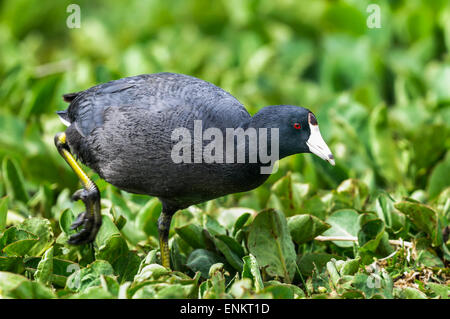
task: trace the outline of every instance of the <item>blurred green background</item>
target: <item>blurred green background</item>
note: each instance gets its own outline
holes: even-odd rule
[[[127,76],[165,71],[189,74],[211,82],[232,93],[254,114],[262,107],[271,104],[294,104],[310,108],[318,117],[322,133],[336,157],[337,167],[333,168],[310,155],[297,155],[283,161],[281,170],[273,180],[280,177],[289,169],[299,173],[299,179],[310,182],[314,188],[334,188],[343,180],[350,177],[360,178],[373,190],[380,188],[397,191],[405,195],[418,190],[426,190],[421,196],[434,197],[449,184],[450,62],[450,3],[446,1],[374,1],[381,7],[381,28],[368,29],[366,21],[370,14],[366,10],[371,1],[206,1],[77,1],[81,9],[81,28],[69,29],[65,21],[71,13],[65,10],[72,1],[40,1],[18,0],[0,2],[0,160],[7,156],[13,159],[23,173],[27,190],[31,195],[43,185],[52,185],[50,189],[77,188],[77,181],[53,146],[53,134],[64,129],[54,112],[67,107],[60,96],[65,93],[87,89],[95,84]],[[0,196],[6,192],[0,179]]]
[[[388,239],[416,242],[413,255],[399,248],[389,262],[390,289],[377,295],[392,298],[392,280],[401,290],[393,295],[401,298],[423,296],[414,290],[403,289],[404,274],[434,267],[434,282],[448,284],[448,222],[450,218],[450,4],[448,0],[360,1],[231,0],[77,1],[81,9],[81,28],[67,28],[68,7],[73,1],[0,0],[0,231],[5,230],[0,240],[0,270],[4,283],[24,282],[23,274],[49,286],[67,287],[57,292],[59,297],[69,296],[74,290],[72,278],[96,268],[86,265],[103,265],[103,274],[119,276],[119,284],[139,280],[143,266],[155,267],[158,244],[156,223],[161,207],[156,199],[121,192],[100,179],[88,169],[101,190],[104,222],[94,248],[67,246],[70,223],[84,206],[70,201],[70,196],[80,185],[75,175],[59,155],[53,143],[54,134],[66,129],[54,112],[67,108],[61,94],[83,90],[100,83],[128,76],[166,71],[188,74],[216,84],[237,97],[253,115],[265,105],[290,104],[307,107],[316,114],[323,135],[336,159],[335,168],[311,154],[299,154],[282,160],[279,170],[262,186],[252,192],[230,195],[177,213],[171,226],[172,268],[193,277],[198,270],[206,280],[200,286],[200,297],[228,297],[223,286],[222,295],[212,291],[225,282],[220,272],[207,274],[212,264],[224,261],[231,277],[241,271],[248,280],[250,263],[258,274],[259,269],[248,254],[254,254],[259,264],[265,266],[266,240],[270,240],[270,223],[260,221],[271,212],[255,213],[263,208],[275,207],[286,216],[292,238],[286,235],[285,244],[295,250],[290,264],[306,277],[283,278],[296,284],[289,296],[308,294],[336,293],[321,269],[326,265],[329,275],[333,266],[332,258],[356,258],[349,261],[367,265],[392,253]],[[362,266],[352,285],[364,293],[349,292],[347,298],[375,296],[365,285],[368,276]],[[358,245],[347,242],[320,242],[313,240],[317,235],[341,235],[343,230],[358,238]],[[381,28],[369,28],[367,7],[373,2],[381,8]],[[285,274],[273,274],[260,267],[268,295],[280,298],[268,280]],[[127,296],[156,297],[144,287],[139,294],[133,286]],[[109,294],[97,287],[91,296],[98,298],[117,296],[117,292]],[[421,285],[421,290],[434,297],[427,289],[443,289],[442,296],[448,296],[446,287]],[[170,293],[179,298],[191,296],[174,285]],[[72,275],[66,268],[67,264],[86,267]],[[53,292],[46,291],[24,297],[54,297]],[[256,245],[249,248],[248,242],[258,233],[263,234]],[[315,222],[309,229],[298,220]],[[56,267],[45,275],[42,270],[50,265]],[[20,228],[30,232],[23,240]],[[119,286],[111,276],[107,284]],[[8,290],[7,296],[24,296]],[[200,282],[196,274],[193,287]],[[322,265],[314,270],[313,262]]]

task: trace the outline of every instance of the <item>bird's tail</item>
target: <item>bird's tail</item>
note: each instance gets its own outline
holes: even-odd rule
[[[65,102],[69,102],[69,103],[73,101],[77,96],[80,92],[73,92],[75,93],[71,93],[63,94],[63,99]]]

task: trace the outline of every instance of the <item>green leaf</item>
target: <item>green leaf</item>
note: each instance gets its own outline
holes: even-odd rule
[[[249,298],[252,294],[251,295],[252,289],[252,280],[248,278],[243,278],[239,280],[235,278],[232,285],[231,286],[228,290],[228,291],[234,298],[239,299]]]
[[[140,283],[138,282],[143,282],[147,280],[158,280],[161,276],[166,275],[170,273],[170,270],[158,264],[150,264],[145,266],[138,272],[134,278],[134,281]]]
[[[324,253],[308,253],[301,256],[298,262],[298,266],[301,273],[306,276],[311,276],[314,270],[317,269],[318,272],[322,272],[321,271],[331,259],[341,259],[343,258],[337,255]]]
[[[335,259],[331,259],[328,263],[327,261],[326,268],[328,273],[333,284],[336,286],[338,281],[341,277],[338,270],[336,266],[337,261]],[[339,260],[339,262],[343,263],[343,261]]]
[[[242,229],[249,219],[250,219],[251,215],[250,213],[244,213],[237,219],[233,227],[233,236],[236,236],[237,232],[241,229]]]
[[[358,233],[359,254],[362,258],[362,262],[365,264],[370,264],[373,260],[374,257],[380,258],[385,257],[392,253],[394,250],[389,243],[389,235],[385,231],[385,226],[382,220],[377,218],[373,219],[374,214],[366,213],[361,215],[360,216],[359,221],[361,228]]]
[[[47,111],[46,106],[52,104],[56,89],[61,77],[57,75],[51,75],[43,78],[37,81],[34,85],[34,89],[32,92],[32,101],[24,107],[21,111],[21,115],[26,118],[32,115],[40,114]]]
[[[111,201],[113,205],[111,206],[118,212],[118,216],[119,215],[123,214],[129,220],[133,220],[134,218],[133,214],[127,204],[127,203],[123,197],[116,194],[116,193],[111,185],[108,185],[107,190],[107,196]]]
[[[195,272],[200,271],[203,278],[208,278],[210,269],[212,265],[219,263],[223,263],[224,262],[223,258],[212,252],[204,249],[196,249],[189,255],[186,266]]]
[[[324,20],[321,27],[332,29],[331,30],[358,36],[365,33],[366,24],[365,17],[362,12],[355,7],[350,5],[346,3],[336,3],[332,3],[326,7],[324,14]]]
[[[123,215],[119,215],[119,217],[118,218],[114,220],[114,223],[119,231],[124,227],[127,222],[127,220]]]
[[[286,216],[291,216],[297,214],[300,210],[301,203],[302,201],[310,191],[310,187],[309,184],[301,184],[293,181],[292,176],[289,171],[285,176],[281,178],[276,182],[273,185],[271,189],[271,196],[267,207],[282,211]]]
[[[394,142],[391,130],[389,128],[387,109],[386,105],[380,105],[373,110],[369,119],[370,144],[373,157],[377,166],[377,170],[389,183],[393,184],[403,180],[403,175],[400,167],[402,167],[400,160],[400,151]]]
[[[424,168],[418,172],[419,175],[425,175],[429,176],[428,169],[433,167],[447,149],[446,146],[446,141],[450,133],[448,125],[427,123],[425,130],[414,130],[414,135],[412,139],[414,151],[414,161],[418,168]],[[449,162],[450,158],[450,153],[443,162]],[[443,179],[439,180],[445,183]],[[413,116],[417,116],[415,113]]]
[[[225,257],[229,264],[238,271],[242,271],[243,264],[242,259],[244,252],[241,246],[232,238],[225,235],[220,235],[222,236],[217,236],[214,240],[215,245],[219,250]]]
[[[348,289],[351,287],[348,283],[352,281],[354,277],[350,276],[353,275],[358,271],[361,258],[357,258],[352,260],[337,260],[333,258],[328,262],[327,261],[326,267],[331,280],[336,288],[338,286]]]
[[[65,209],[61,214],[59,221],[59,224],[62,231],[68,235],[72,234],[76,231],[75,230],[71,230],[70,228],[75,219],[75,217],[73,213],[70,209]]]
[[[158,198],[151,198],[138,212],[136,218],[136,227],[141,230],[145,232],[147,235],[151,236],[158,237],[157,222],[162,209],[161,203]]]
[[[186,259],[186,254],[182,252],[180,246],[180,242],[183,241],[179,236],[175,234],[172,238],[172,243],[170,248],[170,252],[171,264],[173,270],[178,270],[180,271],[185,270],[185,266],[187,258]],[[188,246],[189,250],[192,250],[192,248]]]
[[[422,265],[428,267],[437,267],[444,268],[445,266],[443,262],[436,254],[431,252],[427,250],[420,250],[419,249],[418,254],[416,261],[419,265]]]
[[[35,235],[29,232],[24,230],[18,229],[15,227],[10,227],[5,231],[0,239],[0,250],[3,250],[4,248],[12,243],[23,240],[32,240],[37,241],[38,237]]]
[[[98,249],[95,253],[95,258],[98,260],[103,260],[107,261],[111,264],[114,264],[121,256],[128,255],[129,250],[126,242],[120,235],[116,234],[106,239],[102,245],[98,247]]]
[[[319,195],[315,195],[310,198],[305,200],[303,203],[303,208],[305,212],[318,218],[321,220],[325,220],[326,219],[328,207],[327,207],[326,203],[324,203]]]
[[[13,160],[7,157],[3,159],[2,165],[3,179],[4,180],[7,192],[11,197],[12,199],[20,201],[26,203],[29,199],[28,194],[25,189],[23,175],[17,163]]]
[[[219,239],[222,241],[229,247],[231,251],[235,254],[241,259],[245,254],[244,248],[233,238],[229,236],[223,235],[219,235],[215,237]]]
[[[426,205],[409,201],[402,201],[395,204],[395,208],[396,208],[407,216],[414,224],[418,229],[423,231],[430,235],[432,239],[434,248],[435,247],[439,246],[443,243],[442,232],[438,221],[438,217],[435,211]]]
[[[349,275],[353,275],[358,271],[361,259],[359,258],[354,259],[346,260],[340,270],[340,274],[343,276]]]
[[[433,66],[432,71],[427,73],[428,86],[433,97],[436,103],[448,103],[450,100],[450,94],[448,90],[450,83],[450,67],[448,63],[437,66]],[[446,23],[442,26],[448,30],[448,22],[446,21]],[[444,20],[448,20],[445,18],[441,19]],[[420,31],[423,28],[419,28]],[[448,41],[448,35],[447,38]]]
[[[29,232],[35,235],[39,238],[35,245],[27,252],[28,255],[33,256],[40,256],[50,247],[53,242],[53,237],[54,237],[51,225],[49,220],[42,218],[38,217],[34,217],[25,220],[25,221],[16,227],[19,229],[24,230]]]
[[[394,202],[392,198],[386,193],[381,193],[377,198],[375,204],[375,210],[379,218],[385,223],[386,227],[391,229],[394,232],[400,232],[405,226],[405,216],[397,211],[394,207]]]
[[[102,219],[102,225],[96,237],[95,242],[96,243],[98,247],[103,246],[111,237],[116,236],[120,236],[120,232],[117,227],[109,216],[103,214]]]
[[[255,288],[257,292],[261,291],[264,287],[258,263],[255,257],[251,254],[250,255],[243,257],[244,264],[243,267],[242,274],[242,278],[247,278],[251,279]]]
[[[38,243],[38,239],[25,239],[23,240],[19,240],[12,243],[4,247],[3,251],[6,255],[11,256],[20,256],[31,255],[31,256],[34,254],[30,254],[30,250]]]
[[[177,228],[175,228],[175,232],[192,247],[196,249],[206,248],[206,243],[203,232],[203,229],[199,226],[195,224],[187,224],[187,225]]]
[[[117,275],[117,280],[121,283],[127,281],[132,280],[138,271],[141,260],[136,253],[129,251],[128,246],[125,240],[121,237],[117,235],[114,235],[108,239],[105,244],[100,247],[96,253],[96,259],[108,261],[112,266],[114,270],[115,275]]]
[[[264,288],[262,292],[265,293],[271,293],[274,299],[292,299],[294,298],[294,294],[291,288],[286,286],[280,285],[269,285]]]
[[[296,215],[288,218],[287,221],[290,234],[293,240],[298,244],[302,244],[312,240],[317,236],[321,234],[325,231],[331,227],[331,226],[325,223],[316,217],[311,215],[304,214],[302,215]]]
[[[79,291],[83,291],[90,287],[99,286],[101,285],[100,275],[114,275],[114,271],[111,265],[107,261],[99,260],[92,263],[85,268],[80,269],[76,271],[71,275],[67,279],[66,287],[71,290],[79,292]]]
[[[132,281],[134,277],[138,271],[141,261],[138,255],[135,252],[129,251],[119,257],[112,265],[115,272],[118,276],[117,280],[121,284],[127,281]]]
[[[266,288],[262,291],[267,292],[271,292],[274,299],[283,299],[304,298],[305,294],[302,289],[300,289],[297,285],[281,283],[281,282],[275,280],[272,280],[265,282]],[[283,290],[285,289],[277,291],[277,289],[273,290],[273,287],[277,287],[276,286],[287,288],[291,290],[291,293],[287,293],[287,292]],[[289,298],[285,298],[289,295],[293,295]]]
[[[65,287],[67,278],[75,271],[80,269],[79,265],[71,261],[58,258],[52,258],[52,272],[49,278],[52,284],[61,287]],[[43,257],[30,257],[26,259],[25,266],[28,271],[32,271],[36,272],[38,270],[38,266],[43,259]]]
[[[226,235],[227,231],[226,230],[217,220],[213,218],[208,215],[205,215],[205,219],[204,226],[209,233],[214,236],[217,235]]]
[[[149,251],[145,258],[141,261],[138,271],[139,274],[145,266],[152,264],[156,264],[157,262],[157,249],[152,249],[154,250]]]
[[[370,220],[363,224],[361,228],[358,233],[358,242],[362,250],[368,250],[372,252],[375,252],[380,242],[382,236],[384,232],[384,225],[383,221],[379,219]]]
[[[440,299],[449,299],[450,292],[450,288],[446,285],[444,285],[433,283],[427,283],[426,285],[435,295],[439,296]]]
[[[135,227],[135,221],[134,223],[135,216],[128,206],[128,205],[124,198],[125,193],[120,196],[116,194],[111,185],[108,185],[106,194],[113,204],[111,210],[111,216],[113,216],[115,220],[119,221],[122,214],[128,222],[124,224],[120,231],[121,233],[130,243],[135,245],[139,242],[147,239],[149,237],[139,228]],[[118,228],[115,224],[115,228],[118,232]]]
[[[426,295],[424,293],[417,289],[410,287],[407,287],[403,288],[396,288],[395,293],[398,298],[405,299],[427,299]]]
[[[376,271],[369,275],[365,274],[359,274],[355,275],[352,286],[359,290],[363,292],[366,298],[376,298],[377,296],[388,299],[392,299],[393,287],[393,282],[391,277],[384,271]]]
[[[55,296],[51,290],[43,285],[37,282],[31,282],[25,277],[7,272],[0,272],[0,297],[6,298],[25,299],[46,299],[55,298]]]
[[[338,194],[342,197],[347,197],[348,201],[352,202],[352,207],[358,209],[362,209],[363,206],[369,194],[369,190],[367,186],[362,182],[358,180],[354,179],[347,179],[338,186],[336,190]]]
[[[440,194],[440,192],[450,185],[450,151],[443,161],[442,161],[435,166],[429,178],[427,186],[427,190],[430,198],[433,198]]]
[[[114,299],[115,297],[110,292],[106,290],[102,287],[89,287],[87,288],[81,292],[73,295],[68,298],[70,299]]]
[[[342,298],[347,299],[364,299],[364,294],[361,292],[357,290],[345,290],[341,295]]]
[[[219,223],[228,230],[233,228],[237,221],[242,215],[250,212],[251,215],[256,215],[256,212],[249,208],[241,207],[226,208],[222,208],[218,207],[216,213],[216,218]]]
[[[247,245],[250,253],[255,256],[260,266],[265,268],[266,272],[270,275],[283,277],[288,284],[292,281],[296,266],[295,263],[296,256],[295,249],[287,225],[286,219],[282,213],[272,209],[268,209],[260,212],[255,218],[253,222],[249,227],[248,241]]]
[[[112,295],[117,298],[119,294],[120,286],[116,279],[112,276],[109,276],[101,275],[100,280],[101,278],[101,285],[103,289],[107,291]]]
[[[5,271],[13,273],[21,274],[25,269],[22,257],[8,257],[0,256],[0,271]]]
[[[102,218],[102,226],[99,231],[95,240],[98,247],[98,249],[95,253],[96,259],[108,261],[112,265],[115,270],[116,263],[121,257],[128,256],[129,249],[127,244],[117,227],[114,223],[109,216],[104,215]],[[122,260],[119,264],[123,264]]]
[[[51,283],[51,276],[53,273],[53,247],[50,247],[44,254],[42,258],[37,267],[37,269],[35,273],[34,274],[36,281],[41,283],[47,286]]]
[[[8,210],[8,197],[2,197],[4,198],[0,199],[0,232],[4,231],[4,230],[6,227],[7,216]]]
[[[163,288],[159,290],[155,296],[155,298],[160,299],[182,299],[189,298],[189,296],[191,296],[193,291],[195,290],[195,286],[193,285],[171,284],[173,285],[171,285]]]
[[[326,219],[327,224],[332,226],[322,234],[325,236],[330,237],[340,236],[338,237],[356,237],[360,228],[358,222],[359,214],[355,210],[351,209],[343,209],[335,212]],[[350,241],[333,241],[333,243],[340,247],[352,247],[353,243]]]
[[[161,283],[159,284],[148,284],[144,286],[139,288],[133,295],[132,299],[183,299],[187,298],[192,297],[192,293],[194,289],[194,285],[185,285],[177,283],[169,285]]]
[[[226,271],[224,267],[224,264],[220,263],[212,264],[208,273],[209,279],[202,284],[199,288],[199,295],[203,298],[217,299],[230,298],[230,295],[225,292],[226,288],[226,284],[225,275]]]

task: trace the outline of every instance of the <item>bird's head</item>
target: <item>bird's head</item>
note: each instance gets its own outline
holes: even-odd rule
[[[258,127],[279,128],[279,154],[280,158],[299,153],[312,153],[327,161],[334,166],[335,162],[333,155],[328,146],[322,138],[317,120],[314,114],[309,110],[302,107],[290,105],[276,105],[263,108],[254,116],[252,121],[254,125]]]

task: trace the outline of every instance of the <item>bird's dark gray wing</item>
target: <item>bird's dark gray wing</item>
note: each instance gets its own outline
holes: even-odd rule
[[[250,118],[249,114],[242,104],[229,93],[210,83],[190,76],[172,73],[158,73],[154,74],[147,74],[125,78],[98,85],[81,92],[65,95],[71,102],[67,111],[67,117],[70,123],[74,124],[81,135],[88,136],[95,128],[103,125],[105,112],[108,107],[122,107],[151,108],[156,112],[163,112],[175,108],[184,108],[184,114],[187,110],[192,112],[195,118],[207,120],[214,118],[229,126],[237,126],[241,121]]]

